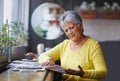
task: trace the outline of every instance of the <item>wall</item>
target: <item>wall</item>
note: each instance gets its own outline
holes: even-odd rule
[[[113,20],[107,19],[109,20],[105,19],[93,19],[89,20],[91,19],[87,19],[85,20],[84,18],[83,23],[85,31],[85,34],[90,36],[100,41],[120,41],[120,19],[118,20]]]
[[[100,44],[102,48],[104,55],[107,67],[108,71],[107,77],[102,81],[119,81],[120,80],[119,75],[119,71],[120,65],[119,67],[120,57],[119,59],[120,55],[120,41],[109,41],[105,42],[100,42]]]

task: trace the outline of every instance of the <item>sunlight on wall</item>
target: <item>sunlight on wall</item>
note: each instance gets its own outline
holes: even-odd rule
[[[108,19],[109,20],[105,19],[92,19],[94,20],[90,19],[92,20],[83,20],[85,32],[85,34],[96,39],[100,41],[119,41],[120,39],[120,20],[116,20]]]
[[[12,0],[4,0],[4,21],[2,22],[6,22],[6,20],[7,20],[11,21],[12,17],[11,19],[12,15],[12,9],[11,4],[12,6]],[[8,3],[9,3],[9,4],[8,5]]]
[[[17,17],[18,11],[17,13],[18,8],[17,10],[18,6],[17,8],[18,2],[18,0],[4,0],[4,17],[3,22],[6,22],[7,19],[9,22],[18,20],[17,19]]]

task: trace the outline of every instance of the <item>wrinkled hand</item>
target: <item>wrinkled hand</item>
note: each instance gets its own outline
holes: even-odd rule
[[[79,64],[78,66],[78,70],[70,69],[65,69],[65,72],[68,74],[74,75],[78,75],[82,77],[83,77],[84,74],[83,70]]]
[[[54,65],[54,61],[53,61],[50,59],[48,59],[48,60],[40,64],[43,66],[49,66]]]
[[[37,55],[31,52],[27,52],[29,53],[25,54],[26,57],[35,58],[36,56]]]

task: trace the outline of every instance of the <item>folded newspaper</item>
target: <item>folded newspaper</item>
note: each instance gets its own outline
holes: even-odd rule
[[[16,60],[12,62],[6,67],[11,68],[12,67],[14,71],[21,71],[19,72],[26,71],[31,72],[31,71],[35,72],[40,71],[44,71],[46,69],[40,65],[40,63],[32,61],[24,61],[20,60]]]
[[[63,69],[62,67],[58,65],[44,66],[46,67],[41,66],[39,62],[33,61],[26,61],[20,60],[16,60],[12,62],[6,67],[10,67],[8,68],[12,67],[14,71],[27,72],[25,71],[30,72],[34,72],[41,71],[45,71],[46,69],[49,70],[61,73],[65,73],[64,67]]]

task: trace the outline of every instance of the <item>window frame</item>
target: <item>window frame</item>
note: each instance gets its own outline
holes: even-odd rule
[[[29,16],[29,0],[17,0],[18,6],[17,4],[18,11],[17,9],[17,14],[16,18],[17,16],[17,21],[23,22],[24,24],[24,26],[27,32],[28,30]],[[0,30],[4,22],[4,0],[0,0],[0,13],[1,11],[0,16]],[[0,57],[1,55],[6,57],[8,55],[4,54],[5,55],[1,54],[0,53]],[[2,58],[1,56],[0,58]],[[4,58],[3,59],[4,61]]]
[[[29,0],[17,0],[19,4],[18,5],[18,10],[17,14],[18,12],[17,17],[17,21],[20,21],[24,23],[26,31],[27,29],[28,31],[28,24],[29,20],[28,22],[29,18]],[[0,0],[0,12],[3,12],[1,13],[0,14],[0,29],[2,27],[4,18],[4,0]]]

